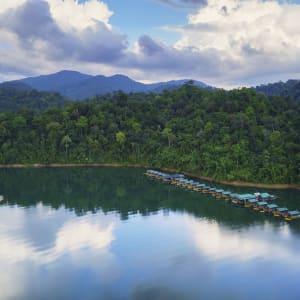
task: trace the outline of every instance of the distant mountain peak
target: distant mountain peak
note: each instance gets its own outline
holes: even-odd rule
[[[119,74],[115,74],[111,76],[109,76],[110,78],[117,77],[126,78],[130,79],[127,75]]]
[[[194,80],[188,79],[174,80],[149,84],[146,84],[132,80],[130,77],[122,74],[116,74],[111,76],[97,75],[93,76],[71,70],[62,70],[52,74],[25,78],[14,82],[22,83],[30,88],[42,91],[58,92],[65,96],[75,100],[76,99],[82,99],[98,95],[109,93],[120,90],[128,93],[133,92],[160,92],[166,89],[171,90],[177,88],[190,81],[193,81],[196,86],[204,88],[209,88],[209,86],[202,82]]]
[[[55,73],[49,75],[62,74],[78,74],[87,76],[91,76],[92,75],[88,75],[77,71],[71,70],[62,70]],[[50,76],[48,75],[43,75],[46,76]]]

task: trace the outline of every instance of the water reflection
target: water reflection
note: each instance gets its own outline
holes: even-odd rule
[[[0,211],[0,218],[6,222],[1,222],[0,233],[0,264],[2,272],[0,274],[0,287],[2,291],[0,299],[35,299],[34,293],[38,295],[36,299],[54,299],[56,294],[59,299],[65,299],[64,295],[65,285],[61,291],[56,291],[60,284],[58,280],[65,284],[74,281],[73,273],[82,276],[82,270],[87,270],[87,273],[92,272],[97,277],[101,278],[102,284],[106,284],[114,280],[119,273],[116,258],[111,252],[111,245],[115,238],[114,233],[114,223],[109,216],[103,219],[89,214],[78,220],[72,213],[68,213],[63,209],[56,210],[45,208],[45,219],[41,223],[41,208],[37,207],[30,210],[23,210],[17,207],[2,207]],[[36,225],[40,234],[30,234]],[[39,235],[49,236],[43,240]],[[48,296],[43,296],[47,289]]]
[[[54,253],[62,254],[60,253],[75,251],[82,248],[91,248],[95,250],[100,249],[108,248],[114,238],[113,233],[113,228],[114,226],[112,222],[107,228],[101,228],[99,224],[92,224],[86,221],[81,220],[78,222],[77,220],[65,224],[57,234],[56,245]]]
[[[299,241],[295,242],[294,238],[291,234],[290,229],[288,224],[284,224],[280,229],[275,231],[271,224],[266,223],[263,228],[255,227],[245,230],[230,230],[221,226],[216,222],[211,222],[203,221],[199,222],[194,221],[192,226],[194,233],[195,244],[201,253],[213,260],[227,260],[229,259],[241,261],[247,261],[255,259],[286,261],[285,262],[293,265],[300,264],[300,254],[298,250],[300,245]],[[261,231],[265,234],[260,234]]]
[[[96,222],[94,219],[86,218],[79,220],[65,220],[65,223],[60,227],[47,224],[40,224],[38,214],[29,216],[35,218],[34,222],[22,222],[25,216],[22,210],[23,218],[19,219],[20,214],[18,209],[16,208],[8,211],[11,219],[8,223],[2,223],[0,230],[0,238],[2,242],[0,249],[0,260],[4,260],[15,263],[25,260],[30,260],[38,264],[46,264],[57,259],[61,256],[66,254],[70,255],[74,252],[83,250],[86,251],[108,251],[111,244],[114,239],[113,231],[115,223],[111,222],[107,225],[100,224],[100,220]],[[53,238],[52,242],[40,240],[40,235],[30,234],[32,228],[30,223],[38,224],[41,234],[46,234]],[[1,211],[1,218],[4,212]],[[15,214],[14,210],[18,211]],[[14,239],[11,238],[13,235]]]
[[[0,266],[2,271],[0,275],[0,299],[177,299],[283,299],[289,289],[289,299],[298,299],[300,289],[298,285],[300,257],[299,251],[300,245],[299,223],[288,224],[242,208],[237,208],[215,199],[145,179],[142,175],[142,170],[114,169],[80,169],[0,170],[0,192],[5,195],[5,200],[0,206]],[[294,201],[298,199],[299,194],[295,193]]]
[[[25,207],[33,207],[40,203],[56,209],[64,207],[73,211],[79,216],[89,212],[95,213],[100,210],[105,213],[112,212],[117,212],[123,221],[135,214],[148,215],[157,212],[162,209],[167,213],[167,211],[186,211],[198,217],[203,217],[220,222],[229,226],[250,226],[254,224],[263,224],[267,220],[274,224],[279,224],[278,220],[261,215],[248,210],[235,208],[220,201],[197,193],[193,193],[171,186],[164,185],[159,182],[151,181],[142,176],[143,170],[122,168],[117,169],[111,168],[69,168],[64,169],[42,169],[0,170],[0,191],[5,197],[5,201],[0,206],[6,203],[10,205],[16,204]],[[292,208],[300,208],[300,191],[277,191],[280,195],[279,205],[286,205]],[[295,231],[300,232],[300,225],[292,225]],[[243,193],[251,190],[244,188]],[[231,190],[236,191],[232,186]],[[237,188],[240,192],[241,188]]]

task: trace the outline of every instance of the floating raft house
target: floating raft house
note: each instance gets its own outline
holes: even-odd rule
[[[295,211],[289,211],[285,214],[284,215],[285,220],[288,221],[294,220],[296,219],[300,219],[300,212],[297,210],[293,210]]]
[[[217,198],[225,200],[237,205],[241,205],[248,208],[251,208],[256,211],[266,213],[272,215],[276,217],[280,217],[287,221],[295,220],[296,219],[300,219],[300,211],[297,210],[289,211],[289,209],[285,207],[278,207],[278,204],[268,202],[273,201],[278,197],[265,192],[261,193],[247,194],[240,194],[234,193],[213,187],[207,186],[206,184],[185,178],[184,174],[170,174],[154,170],[147,170],[145,173],[146,176],[156,179],[161,180],[166,183],[172,184],[187,189],[198,192],[205,193],[209,194]]]

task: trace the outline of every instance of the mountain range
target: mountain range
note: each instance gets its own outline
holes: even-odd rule
[[[120,90],[126,93],[136,93],[140,92],[145,93],[152,92],[159,93],[165,90],[175,90],[191,80],[190,79],[174,80],[147,84],[135,81],[124,75],[119,74],[108,77],[101,75],[89,75],[74,71],[65,70],[52,74],[26,78],[12,81],[4,82],[0,84],[0,88],[9,88],[21,91],[25,91],[36,90],[42,92],[56,92],[72,100],[80,100],[92,97],[96,95],[102,95]],[[300,101],[300,80],[289,80],[286,82],[280,82],[257,86],[254,88],[257,92],[261,92],[268,96],[277,96],[290,97],[296,101]],[[200,81],[192,80],[195,86],[211,90],[217,89]]]
[[[22,90],[27,90],[34,89],[40,91],[58,92],[63,95],[73,100],[77,100],[88,98],[97,95],[101,95],[121,90],[126,93],[135,92],[161,92],[164,90],[172,90],[178,88],[190,80],[189,79],[177,80],[147,84],[135,81],[124,75],[116,75],[108,77],[101,75],[93,76],[74,71],[69,71],[65,70],[57,73],[47,75],[43,75],[35,77],[30,77],[19,80],[11,81],[0,84],[0,87],[10,87]],[[194,85],[200,87],[208,89],[212,89],[213,88],[202,82],[193,80]]]
[[[296,101],[300,101],[300,80],[293,80],[291,79],[286,82],[282,82],[282,81],[279,82],[262,85],[256,87],[256,91],[261,92],[268,96],[275,96],[288,97],[295,100]]]

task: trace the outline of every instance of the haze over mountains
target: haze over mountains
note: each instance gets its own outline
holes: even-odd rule
[[[120,90],[126,93],[135,92],[160,92],[166,89],[170,90],[175,89],[181,86],[190,80],[186,79],[180,80],[174,80],[166,82],[161,82],[150,84],[146,84],[135,81],[124,75],[116,75],[108,77],[101,75],[93,76],[74,71],[60,71],[60,72],[52,74],[26,78],[19,80],[2,83],[0,86],[8,86],[20,89],[35,89],[39,91],[43,91],[58,92],[67,97],[74,100],[79,99],[83,99],[97,95],[101,95]],[[204,88],[211,89],[211,87],[204,83],[199,81],[193,81],[196,86]]]

